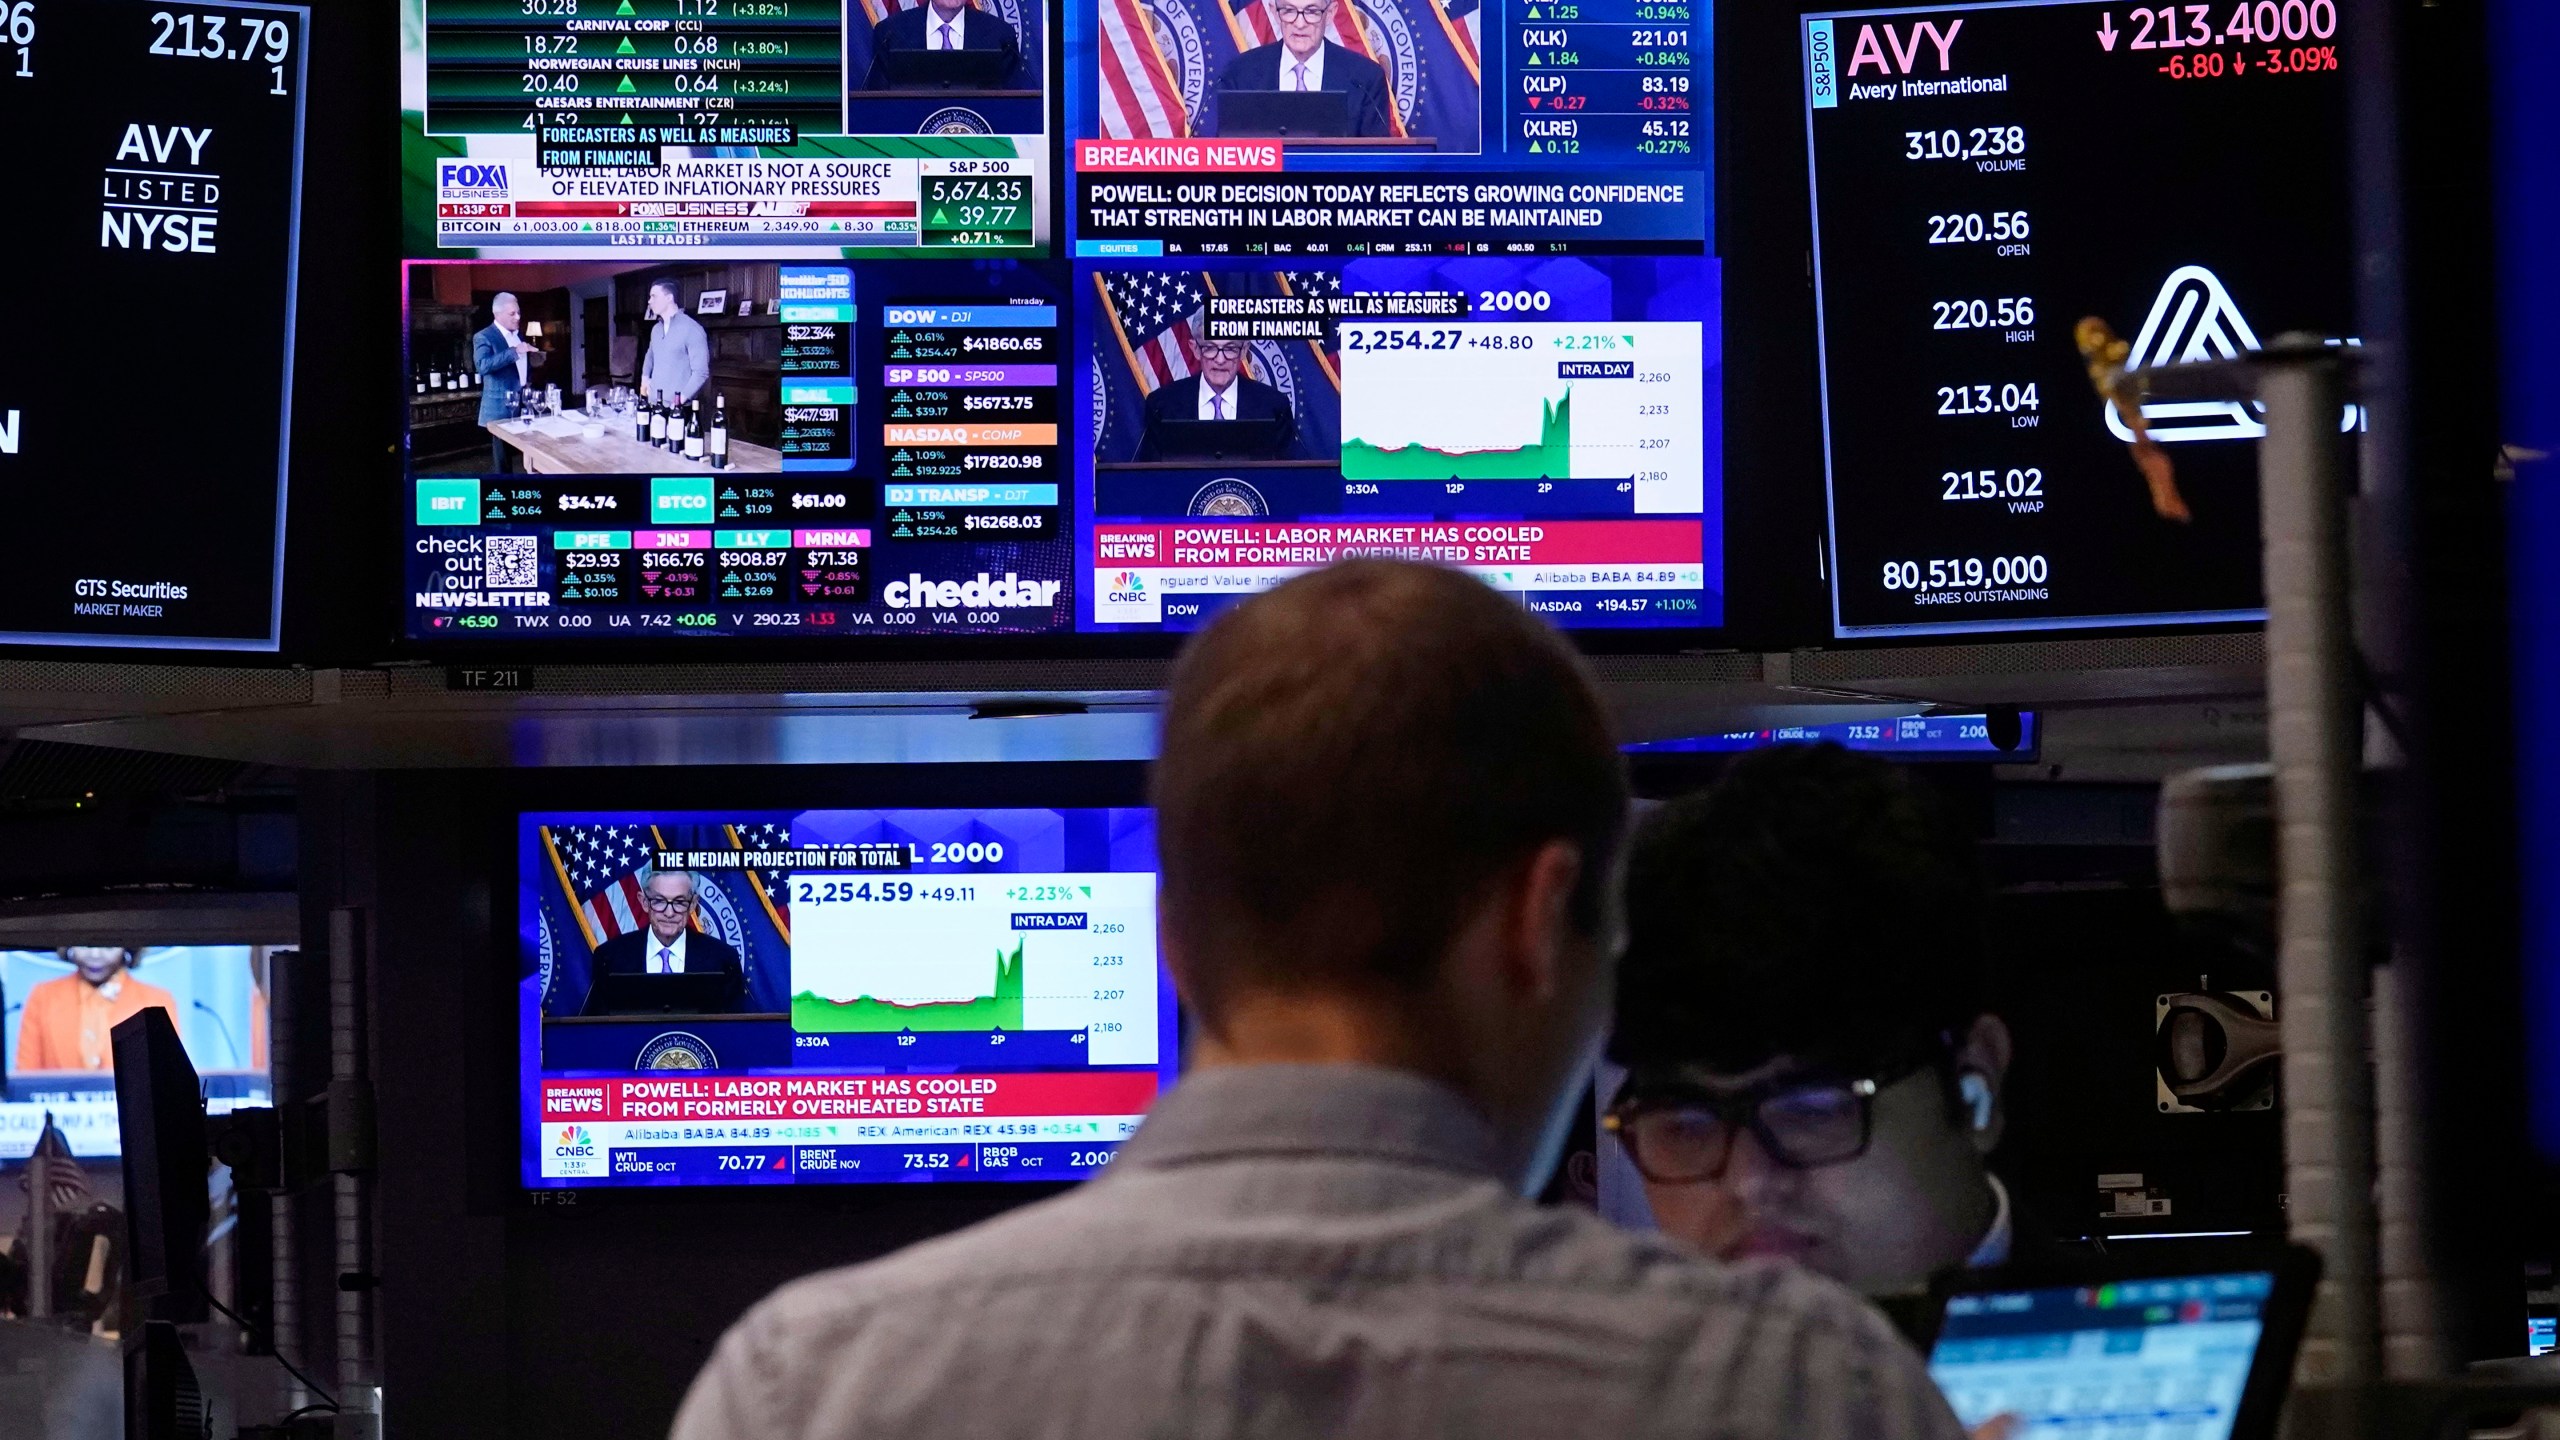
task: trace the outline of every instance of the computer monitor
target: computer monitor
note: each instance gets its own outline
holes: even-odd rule
[[[2099,1434],[2140,1434],[2158,1440],[2271,1440],[2316,1276],[2316,1256],[2297,1247],[2197,1268],[2116,1263],[2063,1272],[1977,1274],[1959,1281],[1947,1291],[1928,1368],[1969,1431],[2005,1415],[2017,1419],[2013,1440],[2060,1440]]]
[[[1343,137],[1352,133],[1349,93],[1332,91],[1236,90],[1223,92],[1218,98],[1220,134],[1229,137]]]
[[[128,1236],[126,1273],[129,1292],[145,1304],[149,1318],[183,1324],[207,1319],[203,1250],[210,1217],[210,1150],[198,1078],[166,1009],[147,1008],[112,1028],[116,1099],[123,1146],[123,1184]]]
[[[1020,62],[997,50],[959,50],[953,51],[895,50],[883,57],[882,64],[892,85],[899,89],[932,90],[984,90],[997,88],[1010,78],[1009,69]]]
[[[120,1153],[113,1052],[105,1035],[89,1038],[78,1021],[85,997],[112,987],[119,1013],[146,1007],[165,1008],[197,1074],[208,1114],[268,1104],[268,1000],[271,970],[282,951],[239,943],[148,946],[80,944],[53,949],[0,950],[0,1108],[0,1172],[23,1165],[50,1118],[77,1158],[110,1161]]]
[[[540,1189],[1071,1180],[1102,1170],[1176,1072],[1174,993],[1157,960],[1155,818],[1147,808],[740,809],[546,812],[519,815],[521,1183]]]
[[[1156,420],[1149,428],[1154,452],[1165,459],[1249,461],[1277,459],[1290,431],[1287,422],[1277,418],[1241,418],[1221,420],[1181,419]]]

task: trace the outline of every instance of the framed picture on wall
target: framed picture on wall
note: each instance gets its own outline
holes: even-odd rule
[[[711,290],[707,289],[700,294],[697,304],[697,315],[716,315],[725,313],[728,296],[726,289]]]

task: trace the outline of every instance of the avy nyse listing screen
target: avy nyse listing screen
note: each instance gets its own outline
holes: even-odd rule
[[[22,285],[15,341],[0,348],[0,489],[21,542],[0,572],[0,641],[267,649],[276,648],[303,111],[306,9],[262,4],[157,5],[126,0],[0,0],[0,131],[12,136],[10,255]]]

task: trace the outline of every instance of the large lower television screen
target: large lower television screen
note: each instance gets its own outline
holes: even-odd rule
[[[0,1090],[0,1163],[22,1162],[33,1151],[49,1117],[77,1157],[113,1157],[120,1154],[111,1028],[147,1007],[166,1010],[204,1084],[209,1110],[221,1114],[236,1106],[268,1104],[268,949],[230,945],[139,947],[85,945],[52,950],[0,952],[0,1059],[5,1059],[5,1090]]]
[[[1146,808],[985,809],[525,813],[518,818],[522,1180],[530,1188],[1076,1180],[1105,1166],[1175,1072],[1175,998],[1156,956],[1155,818]]]

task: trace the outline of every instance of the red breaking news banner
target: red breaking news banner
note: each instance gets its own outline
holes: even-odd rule
[[[546,1080],[542,1087],[545,1120],[769,1120],[773,1121],[951,1116],[1135,1115],[1148,1110],[1158,1091],[1158,1077],[1152,1072],[1090,1072],[1082,1073],[973,1075],[747,1076],[658,1079]]]
[[[1275,140],[1170,139],[1126,140],[1079,140],[1077,168],[1084,172],[1130,171],[1145,172],[1200,171],[1246,172],[1283,170],[1282,144]]]
[[[1702,526],[1696,519],[1556,522],[1266,523],[1190,525],[1095,525],[1096,558],[1104,564],[1138,562],[1160,567],[1316,566],[1349,556],[1382,555],[1459,564],[1571,565],[1697,563],[1702,551]]]

